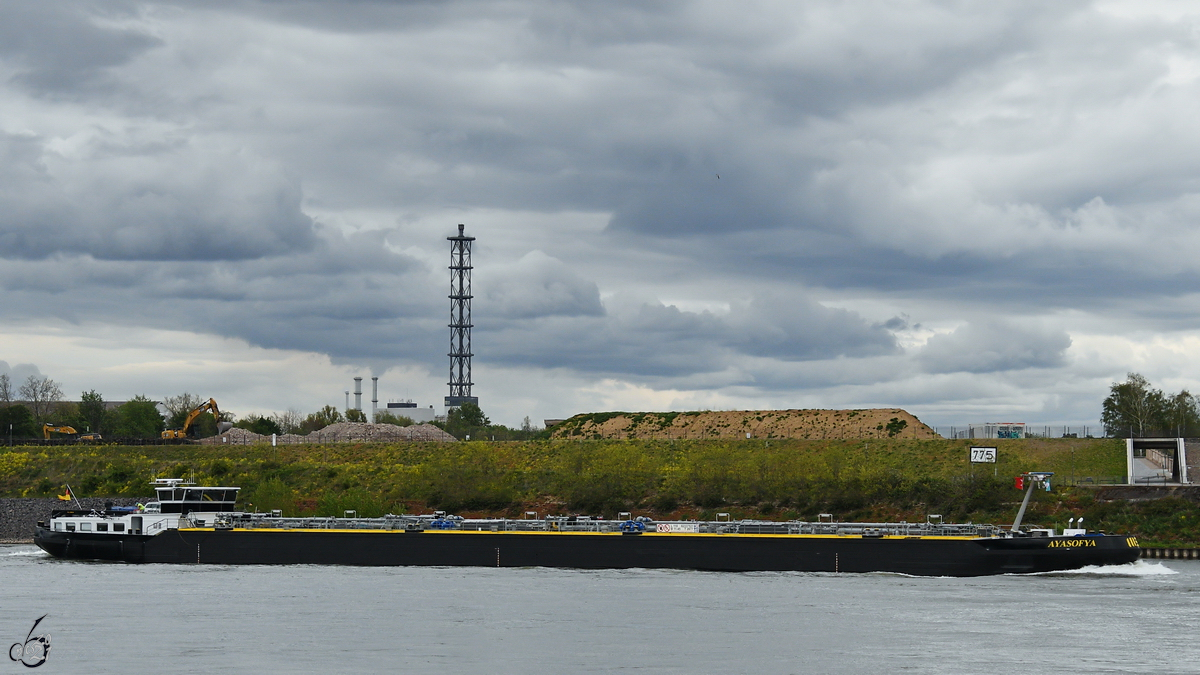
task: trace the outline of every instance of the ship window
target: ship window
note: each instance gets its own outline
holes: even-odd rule
[[[174,490],[174,495],[173,499],[176,501],[182,501],[184,498],[184,490],[178,488]]]
[[[125,523],[113,523],[113,532],[123,532],[125,529]]]
[[[201,496],[202,491],[200,490],[188,489],[186,493],[184,500],[187,501],[200,501],[202,497]]]
[[[55,522],[54,525],[54,530],[57,531],[62,531],[63,529],[63,524],[60,522]]]
[[[102,532],[107,532],[109,528],[107,523],[96,523],[96,530]]]
[[[170,501],[172,498],[172,489],[161,489],[156,492],[158,492],[158,497],[160,501]]]
[[[75,524],[73,523],[68,522],[67,524],[66,522],[66,531],[71,531],[71,532],[75,531]]]
[[[92,531],[92,523],[88,522],[84,522],[80,524],[80,531]]]

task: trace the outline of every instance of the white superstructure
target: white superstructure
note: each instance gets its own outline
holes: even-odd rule
[[[102,511],[57,510],[46,527],[54,532],[72,532],[119,535],[153,535],[181,527],[214,525],[218,514],[233,512],[239,487],[198,487],[179,478],[152,480],[157,500],[135,507],[113,507]]]

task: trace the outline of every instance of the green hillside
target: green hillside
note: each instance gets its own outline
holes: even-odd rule
[[[1011,486],[1011,476],[1026,470],[1050,470],[1062,477],[1114,477],[1125,472],[1122,441],[1087,439],[998,441],[999,464],[970,466],[966,441],[881,439],[869,441],[571,441],[302,445],[294,446],[84,446],[18,447],[0,450],[0,494],[7,496],[51,496],[66,482],[86,496],[133,496],[149,494],[145,484],[154,476],[194,476],[198,483],[241,485],[245,501],[261,509],[281,508],[290,513],[334,514],[351,507],[368,514],[438,508],[463,512],[517,513],[526,510],[615,514],[623,509],[656,515],[696,515],[721,510],[747,515],[813,518],[820,512],[848,518],[943,512],[948,518],[999,517],[1019,494]]]
[[[1124,472],[1124,441],[1107,439],[1063,439],[996,441],[1000,461],[994,466],[968,464],[968,441],[879,439],[870,441],[753,440],[749,441],[566,441],[299,445],[295,446],[37,446],[0,449],[0,497],[48,497],[69,482],[79,496],[148,496],[151,477],[194,477],[199,484],[240,485],[245,509],[281,509],[289,515],[340,515],[349,508],[364,516],[443,509],[466,515],[581,513],[614,516],[621,510],[657,517],[713,518],[718,511],[741,517],[815,520],[823,512],[844,520],[922,520],[930,513],[942,513],[947,520],[1010,523],[1022,494],[1012,487],[1012,476],[1025,471],[1055,471],[1058,485],[1052,493],[1037,493],[1025,522],[1064,527],[1068,518],[1084,515],[1090,528],[1137,534],[1145,545],[1200,545],[1200,507],[1181,498],[1142,503],[1094,503],[1089,487],[1070,488],[1069,483],[1118,479]]]

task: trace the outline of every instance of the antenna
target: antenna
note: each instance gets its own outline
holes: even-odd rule
[[[446,237],[451,243],[451,260],[449,265],[451,284],[449,299],[451,300],[450,327],[450,367],[449,396],[445,397],[444,404],[446,408],[458,407],[466,403],[478,404],[478,399],[471,395],[472,382],[471,377],[471,330],[473,326],[471,316],[471,301],[472,297],[471,278],[472,265],[471,256],[472,243],[476,238],[465,235],[463,224],[458,224],[458,236]]]

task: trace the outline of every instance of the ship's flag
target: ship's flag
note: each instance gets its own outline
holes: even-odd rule
[[[73,494],[72,494],[69,486],[64,486],[66,490],[66,495],[58,495],[57,498],[62,501],[71,501],[73,498]]]

